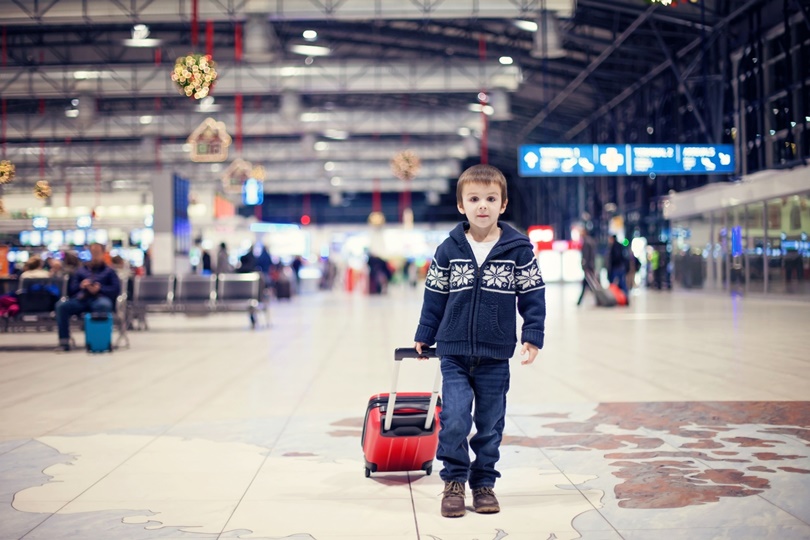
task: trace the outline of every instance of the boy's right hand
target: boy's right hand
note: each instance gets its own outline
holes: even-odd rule
[[[426,356],[422,356],[422,346],[427,347],[427,344],[419,342],[415,342],[414,347],[418,354],[417,359],[420,360],[425,360],[429,358]]]

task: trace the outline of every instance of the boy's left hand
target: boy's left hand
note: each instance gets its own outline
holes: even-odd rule
[[[520,356],[528,354],[528,358],[521,360],[521,365],[528,365],[533,363],[538,354],[539,350],[536,346],[528,342],[524,342],[520,354],[522,355]]]

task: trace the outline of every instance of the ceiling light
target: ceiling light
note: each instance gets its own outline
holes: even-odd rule
[[[149,115],[142,115],[144,116],[140,116],[139,120],[140,124],[145,125],[151,124],[153,117]]]
[[[280,68],[279,72],[280,76],[285,77],[292,77],[300,75],[304,71],[299,67],[287,66],[284,67]]]
[[[305,112],[300,115],[300,121],[305,122],[315,122],[327,120],[327,115],[315,112]]]
[[[220,110],[220,105],[215,104],[215,98],[209,95],[204,98],[200,100],[198,107],[199,112],[212,112]]]
[[[142,39],[138,40],[134,39],[125,39],[121,42],[126,46],[130,47],[145,48],[152,48],[160,46],[163,41],[159,39],[155,39],[150,38],[146,39]]]
[[[343,140],[348,139],[349,135],[348,131],[333,129],[329,129],[324,132],[324,136],[331,139],[338,140]]]
[[[328,162],[324,163],[324,169],[327,171],[331,171],[335,169],[335,164],[332,162]]]
[[[149,39],[150,32],[149,27],[144,24],[136,24],[132,30],[132,38],[123,40],[124,45],[132,47],[155,47],[161,44],[161,40],[157,39]]]
[[[73,75],[76,80],[98,79],[103,77],[102,72],[98,71],[85,71],[79,70],[81,71],[75,71]]]
[[[132,33],[132,39],[145,39],[149,37],[150,33],[149,27],[144,24],[137,24],[133,26]]]
[[[289,47],[289,51],[293,53],[312,57],[327,56],[331,54],[331,50],[329,47],[301,44],[291,44]]]
[[[332,186],[340,186],[342,182],[342,178],[337,176],[331,178],[330,182]]]
[[[465,127],[462,127],[458,128],[457,133],[458,135],[464,137],[469,136],[471,132],[469,128]]]
[[[307,30],[303,32],[303,38],[308,41],[314,41],[316,40],[318,35],[316,31],[312,30]]]
[[[79,116],[79,110],[77,109],[66,109],[65,112],[65,116],[71,118],[75,118]]]
[[[324,151],[328,149],[330,144],[324,141],[317,141],[313,146],[315,151]]]
[[[501,56],[499,59],[500,64],[505,65],[509,65],[513,64],[513,58],[510,56]]]
[[[520,20],[516,20],[512,23],[520,29],[530,32],[536,32],[538,28],[537,22],[532,21]]]

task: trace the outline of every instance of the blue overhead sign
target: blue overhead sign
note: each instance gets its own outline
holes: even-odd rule
[[[733,145],[699,145],[677,144],[654,145],[638,144],[614,145],[595,145],[522,145],[519,150],[519,175],[524,176],[590,176],[668,174],[731,174],[735,172]]]

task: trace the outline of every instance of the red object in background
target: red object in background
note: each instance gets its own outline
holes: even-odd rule
[[[609,287],[610,290],[616,299],[617,305],[624,306],[628,306],[627,297],[623,291],[615,283],[611,283]]]
[[[311,223],[311,219],[309,215],[304,214],[303,216],[302,214],[300,221],[302,225],[308,225]]]
[[[530,240],[538,251],[552,250],[554,239],[554,231],[552,226],[536,225],[538,226],[532,226],[528,228],[528,235]]]

